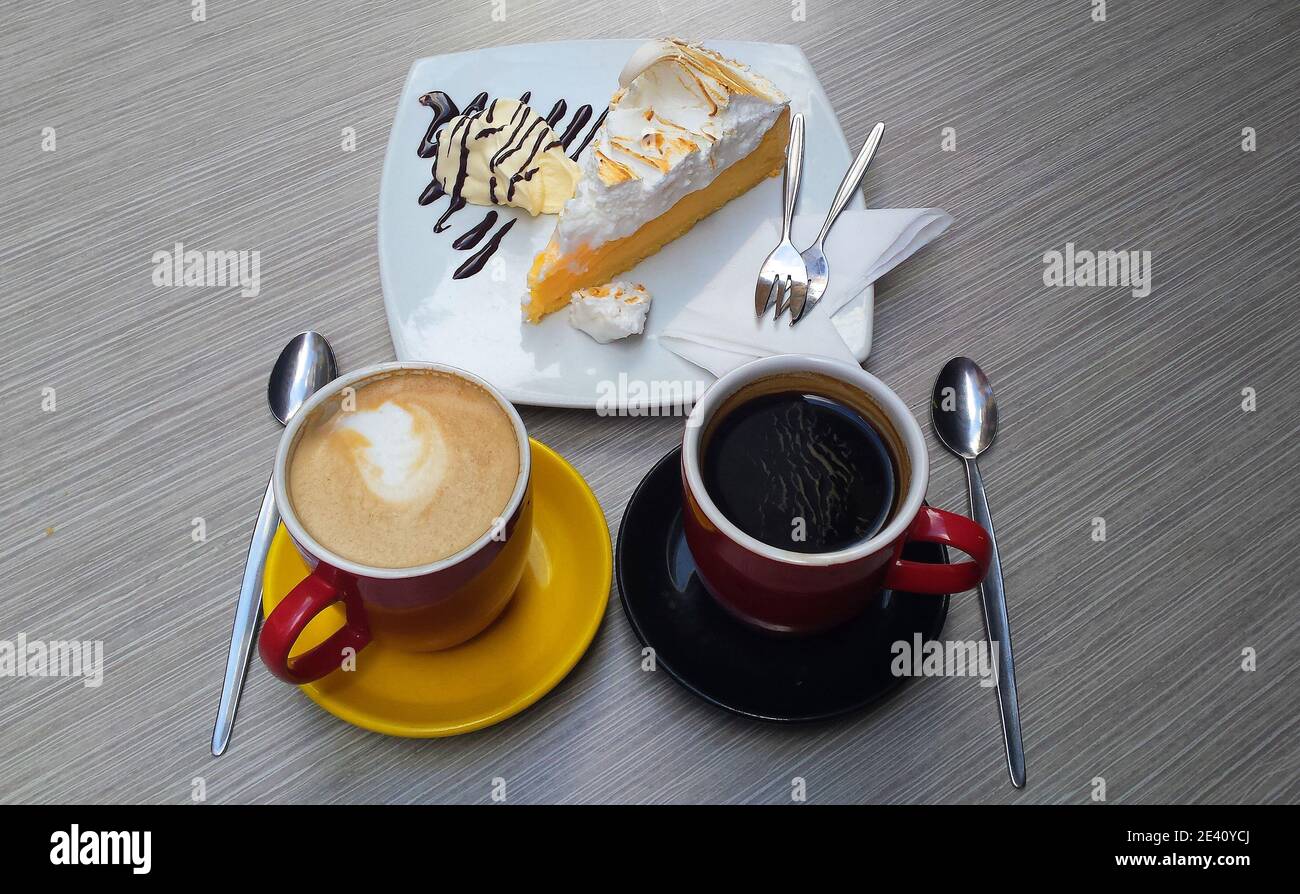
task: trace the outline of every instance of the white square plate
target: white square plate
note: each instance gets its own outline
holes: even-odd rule
[[[450,218],[448,231],[435,235],[432,228],[447,206],[447,197],[423,207],[416,201],[431,178],[431,162],[416,153],[433,114],[417,98],[433,89],[445,92],[462,108],[477,93],[513,98],[531,90],[533,106],[545,114],[558,99],[567,100],[569,116],[583,103],[603,111],[616,87],[618,74],[640,40],[600,40],[504,46],[421,59],[413,64],[402,92],[388,146],[380,192],[378,234],[381,277],[389,325],[398,359],[442,361],[480,374],[516,403],[593,409],[612,382],[684,383],[695,396],[713,376],[660,346],[657,333],[717,270],[717,254],[742,243],[765,218],[779,221],[781,178],[770,178],[727,205],[621,278],[644,283],[655,298],[644,334],[602,346],[569,325],[567,311],[556,312],[535,326],[522,323],[520,305],[532,257],[544,247],[554,227],[554,217],[497,207],[501,222],[519,218],[485,268],[476,275],[455,281],[451,274],[471,253],[452,249],[453,239],[484,218],[487,209],[471,204]],[[806,119],[805,161],[799,202],[801,213],[823,214],[853,156],[808,59],[793,45],[708,40],[706,45],[752,66],[783,90]],[[860,361],[870,348],[873,293],[870,286],[834,316],[835,325]],[[683,391],[663,388],[666,401]],[[848,207],[865,207],[859,194]],[[739,306],[752,306],[749,294]]]

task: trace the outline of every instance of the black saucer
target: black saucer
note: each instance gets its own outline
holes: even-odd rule
[[[891,644],[900,640],[911,642],[918,632],[924,640],[936,639],[941,634],[950,598],[885,592],[859,617],[829,632],[808,637],[782,638],[754,630],[731,616],[712,599],[699,582],[682,528],[680,465],[680,448],[675,448],[653,467],[633,493],[620,524],[616,554],[616,575],[625,612],[640,641],[655,650],[655,662],[691,692],[721,707],[746,716],[775,721],[811,721],[846,713],[882,699],[908,679],[891,674]],[[905,548],[906,558],[923,561],[947,561],[945,549],[935,544],[915,543]]]

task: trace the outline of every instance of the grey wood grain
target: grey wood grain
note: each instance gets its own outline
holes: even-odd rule
[[[792,776],[805,776],[813,802],[1087,802],[1099,776],[1111,802],[1300,801],[1296,615],[1300,304],[1295,300],[1300,174],[1296,145],[1300,8],[1289,2],[1110,2],[1106,22],[1090,21],[1091,4],[809,0],[805,22],[782,0],[633,4],[507,0],[503,23],[481,2],[208,1],[206,22],[191,22],[190,3],[3,2],[0,259],[5,281],[0,489],[0,637],[103,639],[108,667],[99,689],[68,680],[0,678],[0,801],[188,802],[197,776],[213,802],[483,802],[500,775],[513,802],[788,802]],[[867,365],[923,416],[933,375],[952,354],[969,353],[991,373],[1003,407],[1003,431],[983,466],[1004,560],[1020,679],[1030,786],[1018,793],[1006,783],[993,694],[967,679],[923,680],[877,711],[814,727],[775,727],[731,717],[697,701],[662,674],[646,674],[616,597],[590,654],[555,691],[522,716],[468,737],[428,742],[384,738],[339,723],[253,663],[230,753],[214,761],[207,752],[240,570],[278,431],[264,408],[264,377],[285,339],[308,326],[330,336],[346,369],[391,358],[374,253],[376,197],[388,127],[409,61],[432,53],[535,40],[664,34],[796,42],[813,62],[854,145],[877,119],[890,126],[864,187],[874,206],[941,205],[956,216],[953,230],[879,283],[874,348]],[[592,484],[614,529],[642,471],[680,438],[680,419],[603,419],[581,412],[526,409],[530,431],[568,456]],[[247,248],[262,252],[262,293],[152,286],[151,256],[179,240],[194,248]],[[1065,246],[1151,251],[1155,286],[1144,299],[1123,288],[1045,288],[1042,255]],[[934,449],[931,501],[962,508],[961,467]],[[955,597],[946,636],[974,640],[983,630],[976,597]],[[1256,128],[1257,151],[1241,151],[1242,128]],[[340,150],[343,127],[356,128],[356,152]],[[45,127],[56,128],[57,151],[40,151]],[[1240,670],[1242,649],[1257,651],[1257,671]],[[57,410],[42,412],[42,388],[55,388]],[[1243,388],[1256,389],[1258,410],[1242,411]],[[192,541],[192,519],[205,519],[207,542]],[[956,151],[941,151],[945,127],[956,129]],[[1107,540],[1093,541],[1093,517],[1105,518]]]

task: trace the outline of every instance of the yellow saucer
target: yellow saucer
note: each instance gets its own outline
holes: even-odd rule
[[[376,732],[405,737],[441,737],[469,732],[497,723],[527,708],[558,684],[584,654],[603,619],[611,586],[612,549],[604,513],[586,482],[570,464],[545,445],[531,439],[534,492],[534,531],[528,563],[518,591],[504,613],[483,633],[456,648],[430,653],[400,652],[373,642],[358,655],[356,671],[336,671],[322,680],[300,687],[313,701],[342,720]],[[281,525],[269,552],[264,574],[263,609],[268,614],[309,571]],[[343,623],[343,607],[335,604],[312,621],[298,641],[294,655],[313,647]]]

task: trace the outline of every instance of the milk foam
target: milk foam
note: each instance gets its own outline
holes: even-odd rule
[[[520,463],[519,436],[509,415],[492,395],[474,383],[440,371],[411,371],[382,376],[358,385],[352,402],[336,399],[318,408],[304,424],[288,464],[288,498],[305,530],[326,548],[351,561],[382,568],[405,568],[423,565],[451,556],[491,529],[497,517],[504,512],[518,481]]]
[[[358,433],[361,442],[352,446],[351,457],[367,489],[375,496],[388,503],[404,503],[427,498],[435,492],[446,475],[448,450],[438,423],[421,407],[407,408],[389,399],[373,409],[340,413],[335,423],[338,428]]]

